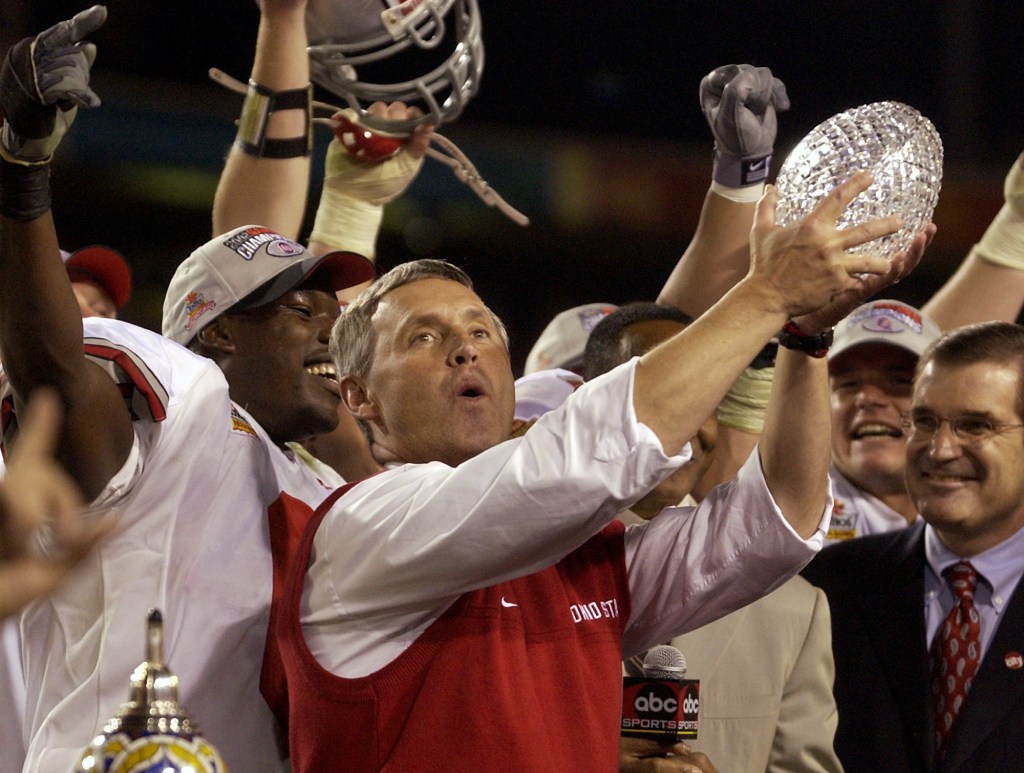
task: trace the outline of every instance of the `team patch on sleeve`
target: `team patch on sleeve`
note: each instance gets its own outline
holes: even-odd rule
[[[232,431],[239,432],[251,435],[255,437],[257,434],[251,424],[239,411],[236,406],[232,405],[231,414],[231,427]]]

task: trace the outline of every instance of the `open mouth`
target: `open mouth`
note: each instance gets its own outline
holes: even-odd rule
[[[312,375],[318,376],[332,380],[336,380],[337,373],[334,364],[329,362],[324,362],[306,366],[305,371]]]
[[[922,472],[920,477],[937,484],[954,484],[967,483],[976,479],[972,476],[968,476],[949,473],[945,473],[937,471]]]
[[[850,437],[855,440],[876,437],[881,437],[902,438],[904,433],[897,427],[881,423],[866,423],[859,426],[851,432]]]

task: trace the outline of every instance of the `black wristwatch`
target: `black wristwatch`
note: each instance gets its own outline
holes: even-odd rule
[[[831,329],[816,335],[808,335],[802,332],[792,320],[788,320],[778,335],[777,340],[779,345],[789,349],[801,351],[815,358],[825,357],[833,342],[834,334]]]

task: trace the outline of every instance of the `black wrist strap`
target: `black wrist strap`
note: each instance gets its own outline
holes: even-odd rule
[[[792,320],[788,320],[777,336],[778,345],[793,350],[801,351],[815,358],[825,357],[833,342],[834,333],[832,329],[816,335],[805,335]]]
[[[27,221],[36,219],[51,209],[50,169],[49,164],[26,165],[0,160],[0,214],[17,221]]]
[[[312,150],[312,86],[275,92],[251,79],[239,122],[235,145],[244,152],[252,156],[282,159],[308,156]],[[267,124],[271,113],[292,109],[300,109],[306,112],[306,133],[302,136],[282,139],[266,138]]]

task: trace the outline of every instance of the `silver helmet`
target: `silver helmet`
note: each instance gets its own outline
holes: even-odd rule
[[[416,123],[429,122],[437,126],[455,119],[478,89],[484,64],[480,14],[476,0],[309,0],[306,19],[312,81],[346,101],[368,126],[411,129]],[[420,106],[425,114],[422,120],[404,122],[404,126],[368,115],[365,108],[374,101],[401,101]]]

